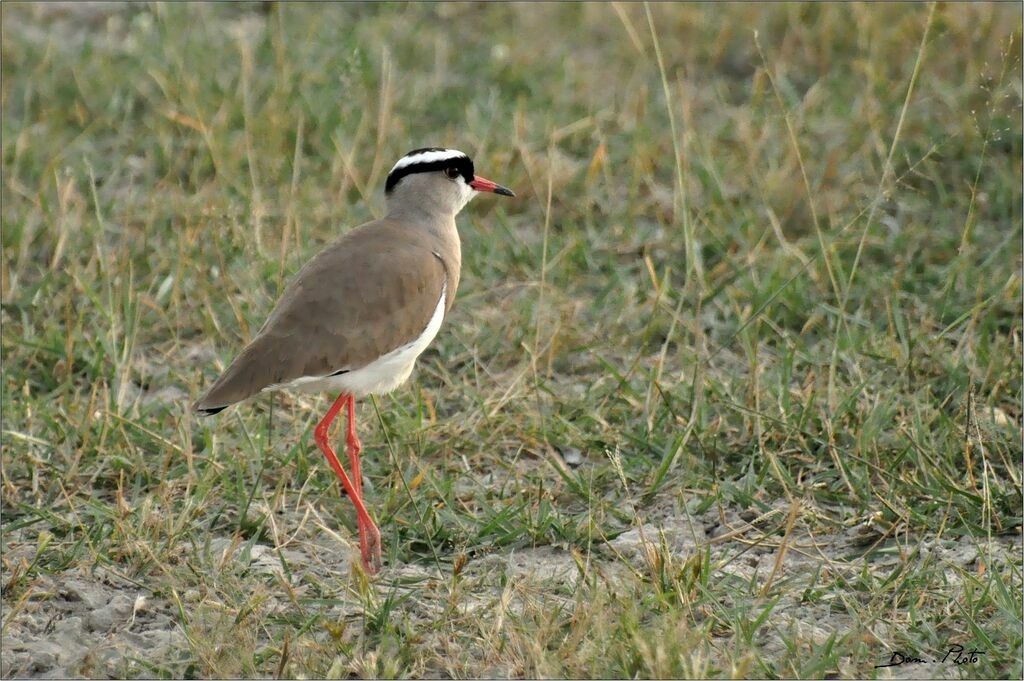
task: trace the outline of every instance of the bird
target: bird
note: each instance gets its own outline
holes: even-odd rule
[[[193,406],[200,415],[214,415],[239,402],[268,391],[337,392],[337,396],[314,430],[314,438],[356,510],[362,567],[370,576],[382,568],[380,531],[365,506],[360,465],[361,443],[356,432],[355,400],[392,391],[408,379],[419,356],[431,343],[452,307],[460,281],[461,245],[455,217],[480,192],[515,197],[512,190],[476,175],[472,159],[457,149],[429,147],[409,151],[394,164],[385,181],[385,216],[349,230],[306,263],[289,283],[259,331]],[[346,473],[329,441],[329,428],[343,407],[347,410],[346,449],[351,471]]]

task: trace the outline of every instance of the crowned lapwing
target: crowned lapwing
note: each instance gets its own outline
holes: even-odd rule
[[[514,196],[512,191],[474,174],[474,163],[465,153],[453,149],[427,148],[410,151],[395,164],[385,180],[386,216],[352,229],[308,262],[290,283],[261,329],[194,407],[208,416],[264,391],[287,389],[306,391],[336,391],[341,392],[314,430],[315,439],[356,508],[363,566],[371,575],[381,568],[381,536],[364,503],[359,457],[361,446],[355,430],[355,398],[391,391],[409,378],[417,358],[435,337],[455,298],[460,276],[461,251],[455,216],[479,191]],[[329,427],[344,405],[347,409],[347,449],[352,477],[344,470],[328,440]]]

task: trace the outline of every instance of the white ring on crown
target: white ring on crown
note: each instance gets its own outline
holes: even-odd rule
[[[458,158],[467,158],[466,154],[458,150],[450,149],[423,152],[412,155],[407,155],[398,160],[390,172],[392,173],[399,169],[415,164],[424,163],[429,163]]]

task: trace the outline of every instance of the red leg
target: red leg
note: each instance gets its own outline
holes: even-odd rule
[[[355,414],[355,402],[354,397],[350,395],[347,401],[347,418],[346,449],[349,460],[354,484],[357,494],[363,499],[361,468],[360,459],[361,443],[356,433]],[[375,531],[379,538],[379,532],[375,526],[371,528],[360,517],[359,522],[361,549],[363,556],[368,556],[373,551],[372,559],[377,565],[381,565],[381,548],[379,539],[373,548],[369,544],[369,538]]]
[[[356,433],[355,412],[355,404],[354,397],[349,395],[347,401],[347,428],[346,437],[347,451],[352,469],[355,487],[359,495],[362,496],[362,486],[361,471],[359,455],[361,451],[361,443]]]
[[[365,507],[360,490],[361,484],[358,469],[354,470],[357,483],[353,483],[342,467],[335,453],[329,443],[329,427],[344,404],[349,403],[350,420],[355,420],[351,410],[355,403],[351,396],[342,394],[336,400],[314,430],[315,441],[334,470],[346,492],[355,506],[359,522],[362,563],[368,573],[375,574],[381,567],[380,533]]]

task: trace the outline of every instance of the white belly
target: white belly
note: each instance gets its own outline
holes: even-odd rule
[[[418,357],[428,346],[438,332],[444,317],[447,282],[444,282],[437,305],[425,329],[416,339],[389,352],[367,365],[335,376],[319,377],[302,377],[288,383],[269,386],[266,390],[291,389],[307,392],[330,391],[347,393],[357,397],[388,392],[395,389],[409,378]]]

